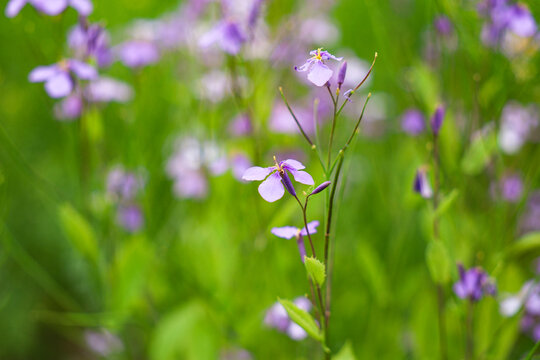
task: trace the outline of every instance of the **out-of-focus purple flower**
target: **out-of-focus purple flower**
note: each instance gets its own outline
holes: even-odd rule
[[[239,180],[242,180],[242,177],[245,171],[252,166],[252,164],[248,157],[245,155],[240,153],[232,156],[231,161],[231,169],[234,177]]]
[[[127,206],[121,205],[118,209],[117,220],[120,226],[121,226],[127,231],[132,233],[140,230],[144,222],[144,218],[141,209],[136,205],[132,204]]]
[[[112,354],[123,350],[124,346],[122,342],[118,337],[107,330],[104,329],[100,331],[93,331],[89,330],[85,331],[84,336],[88,348],[100,356],[107,357]]]
[[[276,103],[270,116],[269,127],[274,133],[292,134],[296,134],[300,132],[298,127],[289,111],[285,105],[281,103]],[[310,134],[314,133],[314,129],[313,112],[305,108],[301,107],[293,106],[294,112],[300,124],[306,133]]]
[[[83,103],[80,95],[76,93],[73,93],[60,101],[60,103],[56,104],[54,109],[55,115],[58,120],[70,121],[79,118],[81,115],[83,107]]]
[[[306,63],[299,67],[295,67],[295,70],[299,72],[308,72],[307,78],[315,85],[320,87],[325,85],[329,81],[333,74],[333,71],[323,62],[332,59],[338,61],[342,61],[342,58],[338,58],[326,51],[323,51],[321,47],[319,49],[311,51],[310,54],[312,57],[307,60]]]
[[[102,76],[90,82],[86,88],[85,96],[90,102],[126,102],[132,99],[133,93],[131,86],[126,83],[108,77]]]
[[[510,18],[508,26],[511,31],[520,36],[525,37],[530,37],[536,34],[537,30],[537,25],[534,18],[528,9],[522,4],[517,3],[510,6]]]
[[[59,98],[64,97],[70,94],[74,88],[75,84],[72,74],[85,81],[97,78],[97,72],[92,66],[80,61],[72,59],[67,59],[58,63],[47,66],[40,66],[31,71],[29,75],[29,82],[45,82],[45,88],[50,97],[55,98]]]
[[[500,303],[500,311],[503,316],[510,317],[516,315],[523,307],[523,316],[521,320],[521,331],[530,335],[536,341],[540,341],[540,284],[536,281],[530,280],[525,283],[517,294],[511,295],[506,295]]]
[[[246,40],[247,39],[240,26],[236,21],[230,20],[224,20],[219,22],[216,26],[200,38],[199,44],[203,49],[217,43],[223,51],[229,54],[234,55],[238,54]]]
[[[422,112],[416,109],[409,109],[401,116],[401,127],[403,131],[411,135],[416,136],[421,134],[425,129],[425,121],[424,116]]]
[[[442,126],[445,114],[445,107],[441,105],[436,108],[435,112],[432,117],[430,122],[433,134],[436,136],[439,134],[441,126]]]
[[[271,231],[273,235],[286,239],[290,239],[294,237],[296,238],[297,243],[301,260],[303,262],[306,255],[305,247],[303,237],[308,235],[308,229],[310,236],[316,233],[319,222],[315,220],[307,224],[307,231],[305,227],[301,229],[292,226],[278,227],[273,228]]]
[[[434,26],[439,35],[446,36],[452,35],[453,31],[453,26],[450,20],[447,16],[443,15],[437,17],[434,21]]]
[[[521,177],[517,174],[511,174],[504,176],[501,180],[500,184],[500,188],[501,194],[503,199],[509,202],[516,202],[520,200],[523,193],[523,183]]]
[[[528,200],[526,210],[520,221],[520,233],[524,233],[536,231],[540,231],[540,191],[536,191],[531,193]]]
[[[533,105],[527,106],[523,106],[516,102],[509,102],[503,109],[501,116],[499,133],[498,138],[499,145],[504,152],[509,154],[513,154],[517,153],[529,138],[534,129],[538,127],[539,121],[537,108]]]
[[[267,310],[264,320],[264,323],[268,326],[288,335],[292,339],[298,341],[305,339],[307,337],[307,333],[298,325],[290,319],[284,307],[277,301],[271,308]],[[299,297],[294,300],[295,305],[302,310],[309,312],[312,306],[308,299],[304,297]]]
[[[77,57],[82,58],[90,56],[95,57],[98,67],[105,67],[111,64],[113,60],[113,55],[109,45],[109,36],[105,29],[98,24],[87,24],[85,20],[81,20],[79,24],[72,29],[68,36],[68,42],[69,46],[75,53]]]
[[[245,136],[251,134],[252,130],[252,126],[250,118],[247,114],[240,114],[232,120],[228,127],[229,133],[234,136]]]
[[[219,356],[219,360],[252,360],[253,356],[247,350],[238,348],[234,348],[232,349],[226,349],[221,351]]]
[[[331,22],[327,16],[317,16],[319,17],[308,18],[302,21],[300,25],[299,41],[307,45],[322,44],[334,44],[339,37],[340,32],[334,23]]]
[[[260,15],[262,5],[264,2],[264,0],[254,0],[249,13],[247,22],[249,29],[254,29],[256,25],[258,19]]]
[[[479,301],[483,296],[490,295],[495,295],[496,289],[494,284],[489,280],[488,276],[481,268],[477,267],[467,270],[460,264],[458,265],[459,275],[459,280],[455,283],[453,288],[456,295],[462,299],[468,299],[472,301]]]
[[[107,178],[107,193],[115,199],[124,202],[133,200],[139,190],[143,188],[143,181],[131,172],[127,172],[120,167],[116,167],[109,171]]]
[[[430,182],[428,178],[426,168],[419,168],[416,173],[414,181],[413,190],[427,200],[433,196],[433,191],[431,187]]]
[[[306,169],[304,165],[297,161],[292,159],[285,160],[278,163],[274,158],[276,165],[264,168],[260,167],[252,167],[246,170],[242,178],[247,181],[259,181],[264,180],[260,185],[258,190],[263,199],[269,202],[273,202],[279,200],[283,196],[285,191],[283,179],[286,175],[288,178],[287,172],[291,174],[297,182],[309,185],[314,185],[313,177],[306,172],[301,170]]]
[[[156,45],[148,41],[140,40],[130,40],[118,46],[117,53],[120,61],[125,65],[131,68],[140,68],[157,62],[160,57],[159,51]]]
[[[6,17],[15,17],[22,9],[26,4],[30,4],[38,11],[47,15],[54,16],[61,13],[69,6],[70,6],[77,10],[80,15],[87,16],[91,14],[93,10],[93,6],[91,0],[10,0],[5,10]]]

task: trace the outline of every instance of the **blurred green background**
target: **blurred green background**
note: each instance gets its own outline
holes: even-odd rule
[[[209,179],[209,195],[203,200],[176,199],[165,170],[175,137],[196,132],[233,148],[250,152],[255,165],[271,165],[274,151],[306,148],[299,136],[260,132],[257,139],[230,139],[226,132],[228,121],[237,114],[233,99],[213,104],[193,96],[202,70],[197,58],[180,53],[165,56],[159,64],[134,72],[116,64],[106,72],[133,85],[136,97],[129,104],[111,104],[89,115],[91,137],[90,178],[81,182],[80,122],[63,123],[53,119],[53,103],[40,85],[27,82],[28,73],[36,66],[53,63],[65,55],[67,30],[78,20],[73,9],[58,17],[41,16],[27,7],[15,19],[0,18],[0,285],[0,359],[89,359],[101,357],[86,348],[85,331],[107,328],[121,339],[124,349],[107,357],[113,359],[217,359],[225,349],[245,348],[257,359],[311,359],[321,356],[312,340],[297,342],[263,325],[264,312],[279,298],[293,298],[308,292],[303,265],[299,262],[295,243],[272,236],[271,227],[302,224],[294,199],[286,198],[270,205],[261,199],[254,184],[242,184],[229,173]],[[382,135],[360,137],[345,162],[346,178],[338,207],[330,346],[336,352],[349,340],[358,359],[436,359],[438,350],[435,290],[424,257],[431,234],[430,204],[411,191],[416,167],[429,163],[429,136],[411,137],[400,130],[399,116],[408,107],[419,107],[428,117],[438,103],[445,102],[448,111],[441,135],[442,193],[458,190],[457,200],[441,219],[441,236],[453,262],[483,266],[496,280],[500,292],[516,292],[533,274],[530,264],[540,252],[540,247],[511,251],[520,234],[518,225],[530,192],[540,187],[540,152],[537,144],[527,144],[518,155],[509,156],[493,148],[480,160],[479,171],[463,171],[462,161],[471,145],[467,124],[474,121],[474,131],[499,117],[507,100],[538,104],[540,97],[538,52],[521,62],[484,47],[479,40],[482,22],[471,1],[337,0],[330,15],[340,32],[340,40],[328,50],[337,55],[346,48],[370,62],[376,50],[379,55],[369,88],[375,98],[385,96]],[[502,318],[497,300],[490,297],[477,304],[475,337],[479,359],[518,359],[535,344],[519,330],[519,318]],[[104,199],[106,172],[117,163],[129,169],[144,169],[146,184],[138,198],[146,220],[142,231],[130,235],[115,224],[113,206]],[[289,95],[306,93],[291,75],[293,63],[286,70],[266,71],[262,60],[255,60],[251,71],[241,69],[253,82],[254,122],[264,128],[281,84]],[[114,31],[136,18],[154,18],[178,6],[175,0],[95,0],[91,19]],[[425,61],[423,51],[435,17],[446,13],[456,28],[457,48],[443,53],[434,66]],[[465,305],[451,293],[451,284],[458,277],[452,265],[453,280],[446,285],[450,359],[463,359]],[[491,181],[508,169],[521,172],[526,189],[520,202],[509,203],[494,199],[489,190]],[[298,9],[298,4],[288,0],[267,1],[266,18],[271,28]],[[318,184],[324,177],[315,158],[304,160]],[[323,220],[323,198],[312,201],[311,218]],[[338,144],[348,135],[353,122],[343,121],[338,130]],[[540,2],[525,1],[536,19],[540,19]],[[321,233],[314,240],[321,247]]]

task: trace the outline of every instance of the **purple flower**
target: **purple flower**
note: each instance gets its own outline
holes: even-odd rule
[[[45,88],[50,97],[55,98],[59,98],[64,97],[70,94],[75,86],[75,82],[72,76],[72,74],[83,80],[90,80],[97,77],[97,72],[92,66],[80,61],[72,59],[66,59],[56,64],[36,67],[29,75],[29,82],[45,82]]]
[[[472,301],[479,301],[483,296],[490,295],[495,295],[496,289],[494,284],[489,280],[488,276],[481,268],[477,267],[465,270],[462,264],[458,264],[459,276],[459,281],[454,284],[454,291],[459,298],[464,299],[468,299]]]
[[[264,1],[265,0],[254,0],[249,13],[247,23],[249,28],[253,30],[255,27],[260,14],[261,8]]]
[[[338,58],[326,51],[322,51],[322,48],[319,49],[311,51],[310,54],[312,57],[307,60],[306,63],[299,67],[295,67],[295,70],[299,72],[308,72],[307,78],[315,85],[319,87],[325,85],[329,81],[333,74],[333,72],[328,66],[324,64],[324,61],[332,59],[340,62],[343,58]]]
[[[87,24],[85,20],[81,20],[79,24],[72,29],[68,36],[68,42],[69,46],[75,53],[77,57],[82,58],[90,56],[95,58],[99,67],[105,67],[111,64],[113,60],[112,52],[109,46],[109,36],[103,27],[97,24]]]
[[[104,329],[100,331],[85,331],[84,336],[87,345],[89,349],[103,357],[107,357],[116,352],[123,350],[124,346],[122,342],[118,337],[107,330]]]
[[[132,40],[121,44],[117,50],[120,61],[129,68],[140,68],[157,62],[160,57],[159,51],[156,45],[148,41],[140,40]]]
[[[229,133],[234,136],[245,136],[251,134],[252,130],[252,126],[250,118],[247,114],[241,114],[234,118],[229,125],[228,128]]]
[[[416,136],[422,133],[425,129],[425,121],[424,116],[422,112],[416,109],[409,109],[402,115],[401,120],[401,127],[403,131],[411,135]]]
[[[417,171],[415,176],[413,188],[416,193],[420,194],[423,198],[428,199],[432,197],[433,193],[429,180],[427,176],[427,172],[425,168],[419,168]]]
[[[62,99],[60,103],[56,104],[54,109],[55,115],[58,120],[73,120],[80,117],[82,112],[83,104],[80,94],[74,93]]]
[[[288,239],[288,240],[294,237],[296,238],[301,260],[303,262],[306,255],[305,247],[303,237],[308,235],[308,229],[310,236],[316,233],[319,222],[315,220],[307,224],[307,229],[306,231],[306,227],[301,229],[294,227],[290,226],[280,227],[276,227],[271,230],[272,234],[281,238]]]
[[[453,32],[453,26],[450,20],[447,16],[443,15],[441,15],[434,20],[434,26],[436,30],[440,35],[444,36],[448,36],[452,34]]]
[[[107,179],[107,193],[114,198],[118,200],[123,202],[132,200],[136,195],[139,190],[143,188],[143,181],[138,178],[134,173],[124,171],[121,167],[116,167],[111,170],[108,174]]]
[[[143,225],[144,221],[143,215],[141,210],[138,206],[134,205],[129,205],[125,206],[123,205],[118,208],[118,216],[117,220],[120,226],[121,226],[127,231],[131,233],[138,231]]]
[[[519,201],[523,193],[523,183],[521,177],[517,174],[512,174],[503,177],[500,184],[501,188],[501,194],[504,200],[511,202],[515,202]]]
[[[445,114],[445,110],[444,106],[440,105],[441,106],[438,106],[433,115],[430,122],[433,134],[436,136],[439,134],[441,126],[442,126]]]
[[[525,106],[513,101],[505,105],[502,112],[500,122],[500,126],[498,138],[499,145],[504,152],[510,154],[517,153],[529,138],[533,130],[538,127],[539,119],[537,108],[533,105]]]
[[[223,51],[229,54],[234,55],[238,54],[246,40],[246,37],[237,22],[232,20],[222,20],[211,30],[200,38],[199,44],[202,48],[206,48],[216,43],[220,46]]]
[[[307,337],[307,333],[297,324],[290,319],[284,307],[278,302],[277,302],[268,309],[265,315],[264,322],[266,325],[286,334],[292,339],[298,341],[305,339]],[[309,300],[304,297],[299,297],[294,300],[295,305],[302,310],[309,312],[312,306]]]
[[[299,133],[300,131],[291,114],[285,105],[281,103],[276,103],[270,115],[269,126],[272,131],[276,133],[293,134]],[[303,107],[297,107],[293,105],[294,112],[299,122],[306,133],[311,134],[314,132],[313,112]]]
[[[524,233],[536,231],[540,231],[540,192],[538,190],[531,193],[527,202],[527,207],[525,212],[523,216],[520,221],[520,232]]]
[[[266,201],[271,202],[279,200],[284,194],[285,190],[284,185],[288,178],[287,172],[291,174],[297,182],[309,185],[314,185],[313,178],[307,172],[299,170],[306,169],[304,165],[297,161],[292,159],[285,160],[278,163],[274,156],[274,158],[276,165],[264,168],[260,167],[252,167],[246,170],[242,178],[248,181],[259,181],[264,180],[260,185],[258,189],[259,193]]]
[[[232,157],[230,163],[231,161],[231,169],[234,177],[239,180],[242,180],[242,177],[245,171],[252,166],[252,164],[248,157],[245,155],[240,153],[233,156]]]
[[[339,69],[337,81],[338,89],[341,89],[342,86],[345,81],[346,74],[347,70],[347,61],[344,61],[341,65]]]
[[[521,320],[521,331],[530,335],[536,341],[540,340],[540,286],[537,281],[530,280],[525,283],[517,294],[505,296],[503,300],[500,303],[500,311],[503,316],[510,317],[516,315],[523,307],[523,316]]]
[[[85,97],[92,102],[126,102],[132,99],[133,95],[133,91],[130,85],[112,78],[102,76],[90,82],[86,88]]]
[[[11,18],[16,16],[26,4],[30,4],[38,11],[47,15],[55,16],[63,12],[69,5],[78,11],[80,15],[87,16],[91,14],[93,10],[93,6],[91,0],[10,0],[7,5],[5,12],[6,16]]]
[[[331,183],[330,181],[325,181],[315,188],[309,195],[309,196],[314,195],[321,192],[327,188]]]

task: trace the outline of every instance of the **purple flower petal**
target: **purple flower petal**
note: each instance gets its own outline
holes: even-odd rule
[[[47,66],[39,66],[34,69],[30,72],[29,77],[28,77],[30,82],[41,82],[45,81],[55,75],[60,71],[59,67],[55,64]]]
[[[305,169],[305,166],[300,162],[296,160],[292,159],[288,159],[283,161],[282,160],[281,164],[285,164],[289,166],[285,168],[296,170],[301,170]]]
[[[81,79],[88,80],[95,79],[97,76],[97,71],[91,66],[83,62],[76,60],[69,60],[69,64],[70,70],[74,73]]]
[[[284,172],[278,172],[279,175],[282,181],[282,183],[287,190],[292,196],[296,197],[296,192],[292,183],[286,171],[282,171]]]
[[[334,72],[320,61],[316,61],[313,66],[309,72],[307,77],[309,81],[310,81],[315,85],[319,87],[325,85],[332,76]]]
[[[263,182],[259,185],[258,190],[263,199],[269,202],[273,202],[278,200],[283,197],[285,190],[283,185],[281,181],[281,178],[277,172],[271,175]]]
[[[256,166],[255,167],[251,167],[247,169],[244,173],[242,177],[243,180],[250,181],[257,181],[264,180],[271,172],[275,170],[275,167],[270,167],[264,168]]]
[[[315,220],[316,221],[312,221],[307,224],[307,230],[309,230],[309,234],[311,235],[317,233],[317,228],[319,225],[319,221]],[[301,235],[303,236],[307,236],[307,232],[305,226],[301,231]]]
[[[285,227],[280,227],[272,228],[271,233],[278,237],[286,239],[290,239],[294,237],[299,233],[299,229],[295,227],[291,226],[283,226]]]
[[[83,16],[87,16],[90,15],[93,11],[93,5],[91,1],[89,0],[69,0],[70,6],[77,10],[78,13]]]
[[[5,15],[10,18],[15,17],[21,11],[23,7],[27,4],[28,0],[10,0],[7,5],[5,11]]]
[[[294,170],[289,170],[293,176],[295,180],[296,181],[303,184],[310,185],[314,185],[314,181],[311,175],[304,171],[300,171],[296,170],[292,169]]]
[[[37,10],[48,15],[54,16],[59,14],[65,10],[68,4],[66,0],[32,0],[32,3]]]
[[[64,97],[70,94],[73,88],[73,82],[68,73],[63,72],[59,72],[54,75],[47,80],[45,84],[45,88],[50,97],[55,98],[59,98]]]
[[[295,70],[298,72],[302,72],[309,71],[313,65],[314,65],[315,61],[314,59],[308,59],[304,64],[299,67],[296,67],[295,65]]]

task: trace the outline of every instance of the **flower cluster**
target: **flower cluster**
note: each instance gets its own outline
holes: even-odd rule
[[[117,223],[129,232],[135,232],[141,229],[144,223],[144,216],[142,210],[135,200],[140,190],[144,187],[144,181],[134,173],[125,171],[122,167],[115,167],[109,171],[106,184],[108,196],[117,204]]]

